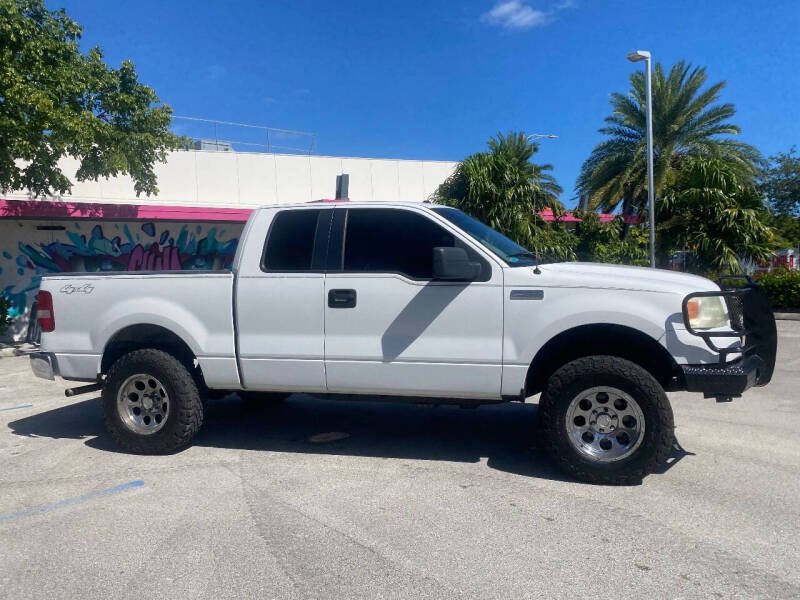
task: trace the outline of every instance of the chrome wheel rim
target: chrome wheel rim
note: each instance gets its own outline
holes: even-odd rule
[[[605,386],[591,387],[575,396],[568,406],[566,418],[566,428],[570,442],[583,456],[597,462],[612,462],[621,460],[633,454],[640,445],[644,437],[645,427],[644,416],[640,406],[630,395],[619,389]]]
[[[166,422],[169,414],[170,402],[166,389],[158,379],[149,374],[136,374],[127,378],[120,387],[117,396],[117,409],[122,422],[128,429],[134,433],[142,435],[151,435],[160,430]]]

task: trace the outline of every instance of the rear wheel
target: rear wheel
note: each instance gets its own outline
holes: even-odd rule
[[[647,371],[630,361],[610,356],[596,356],[578,359],[563,366],[552,375],[540,401],[540,427],[544,443],[561,468],[578,479],[592,483],[623,484],[638,482],[666,460],[674,439],[673,415],[667,397],[660,385]]]
[[[157,349],[142,349],[125,354],[109,369],[102,393],[104,415],[107,428],[119,445],[132,452],[147,454],[158,454],[169,453],[187,445],[201,427],[203,419],[203,407],[195,380],[183,364],[170,354]]]

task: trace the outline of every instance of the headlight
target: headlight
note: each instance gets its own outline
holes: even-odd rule
[[[690,326],[694,329],[708,329],[728,326],[728,320],[722,298],[718,296],[701,297],[691,298],[686,304],[689,321]]]

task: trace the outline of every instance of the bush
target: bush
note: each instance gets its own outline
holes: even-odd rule
[[[11,322],[11,318],[9,315],[9,311],[11,303],[9,299],[4,296],[0,295],[0,335],[4,335]]]
[[[761,274],[756,277],[756,281],[762,286],[764,290],[771,300],[773,307],[779,308],[800,309],[800,271],[793,271],[786,269],[782,269],[773,272]]]

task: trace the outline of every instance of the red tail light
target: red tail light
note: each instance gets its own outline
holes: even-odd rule
[[[46,332],[52,332],[55,328],[55,321],[53,307],[52,296],[50,292],[44,291],[39,291],[38,295],[37,318],[41,331]]]

